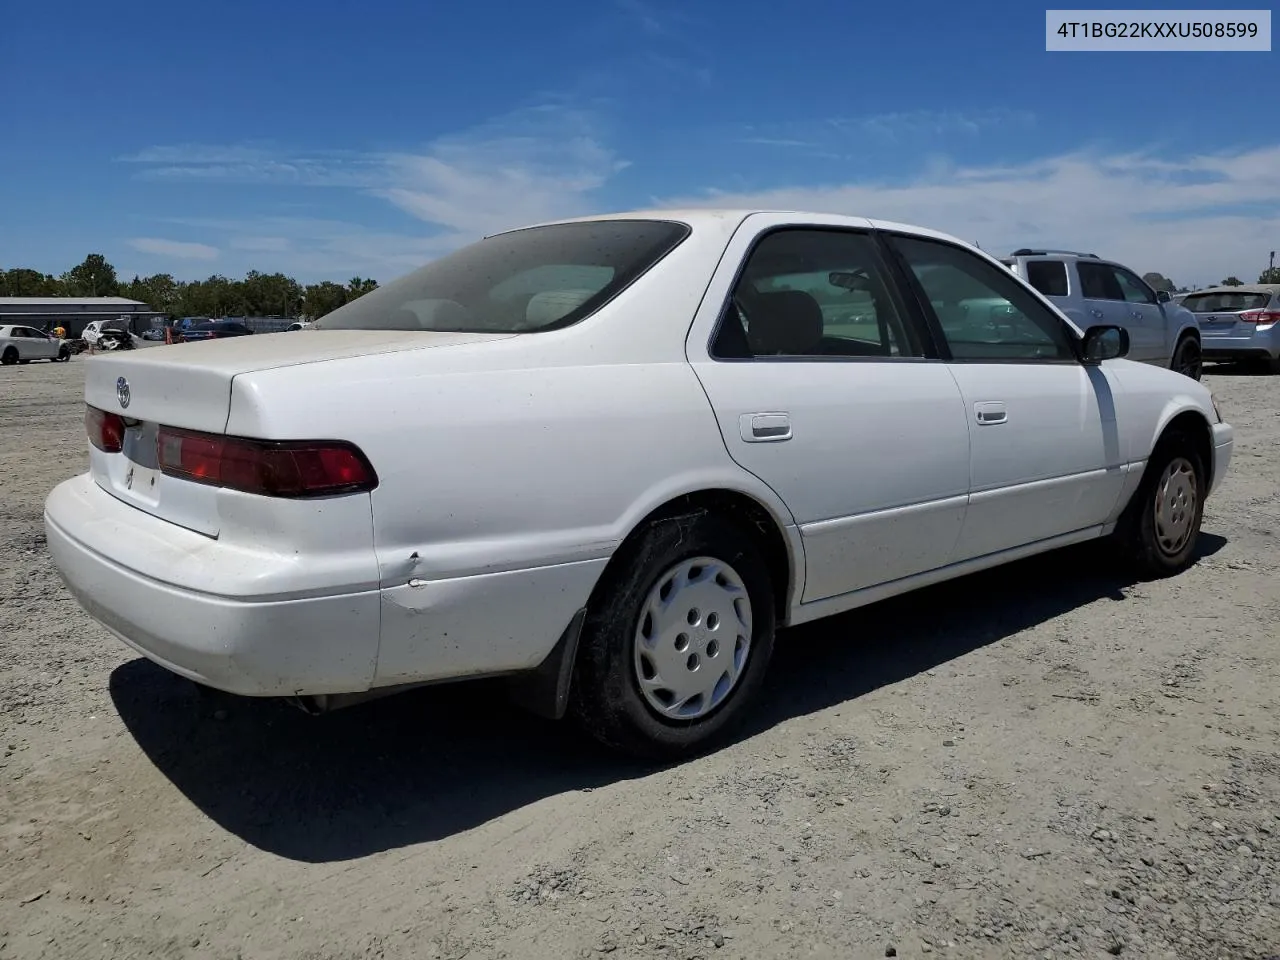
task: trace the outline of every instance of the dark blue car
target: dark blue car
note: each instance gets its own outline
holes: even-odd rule
[[[241,322],[220,320],[199,323],[184,331],[182,335],[184,341],[190,342],[248,335],[252,335],[253,331]]]

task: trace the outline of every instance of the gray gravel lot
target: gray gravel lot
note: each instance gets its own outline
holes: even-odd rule
[[[138,659],[91,621],[66,594],[44,550],[41,501],[55,483],[86,468],[81,397],[84,361],[0,368],[0,958],[495,958],[1046,957],[1263,958],[1280,955],[1280,540],[1280,378],[1212,370],[1207,378],[1237,433],[1237,459],[1207,513],[1199,562],[1180,578],[1135,586],[1095,546],[1038,558],[784,634],[758,723],[736,745],[694,762],[656,772],[619,764],[561,726],[531,719],[498,701],[487,685],[439,687],[313,719],[276,703],[198,698],[189,685]]]

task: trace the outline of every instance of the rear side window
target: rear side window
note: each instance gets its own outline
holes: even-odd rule
[[[1068,292],[1068,278],[1065,264],[1061,261],[1047,260],[1033,260],[1026,262],[1027,277],[1028,281],[1037,291],[1046,296],[1066,296]]]
[[[1257,292],[1237,293],[1211,292],[1189,294],[1182,300],[1182,306],[1196,313],[1223,312],[1233,312],[1266,308],[1271,298],[1269,294]]]
[[[1125,296],[1112,268],[1105,264],[1080,260],[1076,264],[1081,286],[1081,295],[1087,299],[1124,301]]]
[[[365,295],[316,321],[314,329],[357,329],[499,333],[522,333],[556,329],[574,324],[600,308],[675,248],[690,232],[686,224],[653,220],[599,220],[534,227],[494,236],[465,247]]]
[[[834,357],[889,358],[921,355],[920,345],[882,265],[875,241],[865,234],[848,230],[791,228],[776,230],[761,238],[745,261],[710,352],[719,359],[742,359],[752,357]]]

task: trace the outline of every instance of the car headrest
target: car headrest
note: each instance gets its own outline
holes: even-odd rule
[[[753,298],[748,317],[748,338],[754,355],[812,355],[817,353],[823,336],[824,322],[821,308],[816,299],[804,291],[788,290],[763,293]]]
[[[527,323],[542,325],[553,323],[579,307],[597,292],[592,290],[571,289],[543,291],[532,296],[526,307],[525,318]]]

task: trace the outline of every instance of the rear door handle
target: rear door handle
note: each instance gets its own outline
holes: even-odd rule
[[[1007,422],[1007,410],[1004,402],[992,401],[974,403],[976,421],[981,425],[993,425]]]
[[[777,442],[789,440],[792,436],[792,429],[789,415],[783,411],[779,413],[766,413],[744,414],[740,416],[740,435],[745,442]]]
[[[1096,318],[1102,319],[1104,315],[1103,311],[1096,309],[1092,309],[1091,314]]]

